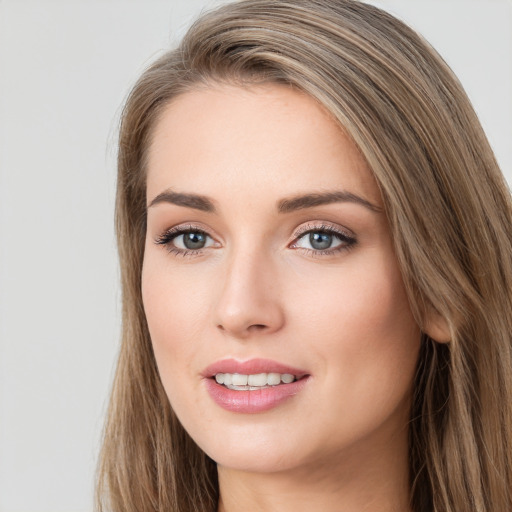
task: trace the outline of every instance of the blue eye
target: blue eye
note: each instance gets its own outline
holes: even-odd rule
[[[298,234],[290,248],[301,249],[315,255],[329,255],[343,250],[347,250],[356,244],[356,238],[330,226],[305,226],[300,234]],[[185,256],[199,255],[203,249],[219,245],[213,238],[204,231],[193,226],[181,226],[169,229],[155,240],[156,244],[165,246],[168,251],[175,254]]]
[[[213,242],[210,237],[203,232],[197,231],[190,231],[185,233],[184,233],[177,236],[173,239],[174,245],[178,248],[190,250],[195,250],[204,248],[208,246],[208,242]]]
[[[166,246],[169,251],[184,254],[200,250],[214,245],[214,240],[205,232],[197,229],[189,228],[177,228],[169,230],[162,235],[155,241],[157,244]]]
[[[313,232],[308,234],[309,242],[313,249],[319,250],[323,250],[327,249],[331,247],[334,241],[334,237],[332,234],[326,233]]]
[[[300,248],[323,254],[334,252],[338,250],[347,249],[354,245],[356,242],[355,238],[334,230],[333,228],[321,227],[323,228],[310,229],[299,236],[293,246],[295,248]]]

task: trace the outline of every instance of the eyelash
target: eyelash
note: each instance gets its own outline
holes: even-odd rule
[[[298,230],[291,245],[295,250],[299,250],[315,257],[327,256],[350,250],[357,244],[357,239],[353,236],[345,232],[330,225],[322,224],[309,224]],[[173,241],[181,235],[192,233],[196,233],[212,238],[205,230],[193,225],[187,225],[168,229],[155,239],[155,244],[164,246],[168,252],[177,256],[187,257],[191,257],[200,255],[204,249],[181,249],[173,245]],[[300,247],[296,246],[297,242],[302,238],[311,233],[321,233],[326,234],[338,239],[341,243],[338,247],[323,250]]]
[[[308,254],[314,257],[330,256],[342,252],[351,250],[357,243],[357,239],[352,235],[342,230],[331,225],[323,224],[306,224],[305,226],[301,227],[295,235],[292,247]],[[341,243],[339,246],[322,250],[316,249],[310,249],[296,246],[296,243],[302,238],[311,233],[321,233],[333,236],[333,237],[338,239]]]
[[[204,235],[207,237],[211,238],[205,230],[193,225],[186,226],[180,226],[168,229],[154,240],[156,244],[164,246],[168,251],[168,252],[177,256],[190,257],[198,255],[202,252],[202,249],[189,249],[185,250],[175,247],[172,243],[178,236],[187,234],[188,233],[196,233]]]

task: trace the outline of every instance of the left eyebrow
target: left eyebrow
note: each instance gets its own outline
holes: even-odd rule
[[[345,191],[333,191],[335,192],[315,193],[296,196],[278,201],[278,211],[281,213],[288,213],[296,210],[314,207],[333,203],[346,202],[358,204],[366,208],[375,213],[380,213],[384,210],[382,208],[355,194]]]
[[[165,203],[169,203],[210,213],[215,213],[216,211],[213,201],[207,197],[199,195],[186,193],[181,193],[173,191],[170,188],[155,197],[147,207],[150,208],[158,204]]]

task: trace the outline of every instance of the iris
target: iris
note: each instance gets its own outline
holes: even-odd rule
[[[191,250],[200,249],[204,247],[206,243],[206,234],[199,232],[189,232],[183,234],[183,243],[186,248]]]
[[[332,244],[332,240],[333,236],[331,234],[323,232],[311,232],[309,235],[309,240],[311,247],[317,250],[324,250],[329,248]]]

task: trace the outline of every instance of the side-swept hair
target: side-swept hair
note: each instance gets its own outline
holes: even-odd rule
[[[438,343],[423,333],[410,421],[410,472],[411,506],[414,512],[503,512],[512,510],[512,210],[510,193],[477,118],[462,87],[444,61],[420,36],[386,12],[354,0],[246,0],[229,4],[203,15],[189,30],[179,47],[163,55],[142,75],[129,96],[122,117],[119,146],[116,219],[123,288],[123,322],[122,341],[99,467],[97,509],[118,512],[215,512],[219,498],[215,464],[193,442],[174,416],[158,375],[142,305],[141,278],[146,222],[145,173],[147,152],[155,125],[168,101],[189,90],[221,82],[243,86],[264,82],[285,83],[317,99],[352,139],[371,168],[382,195],[401,271],[414,316],[424,333],[428,318],[436,314],[450,331],[450,343]]]

